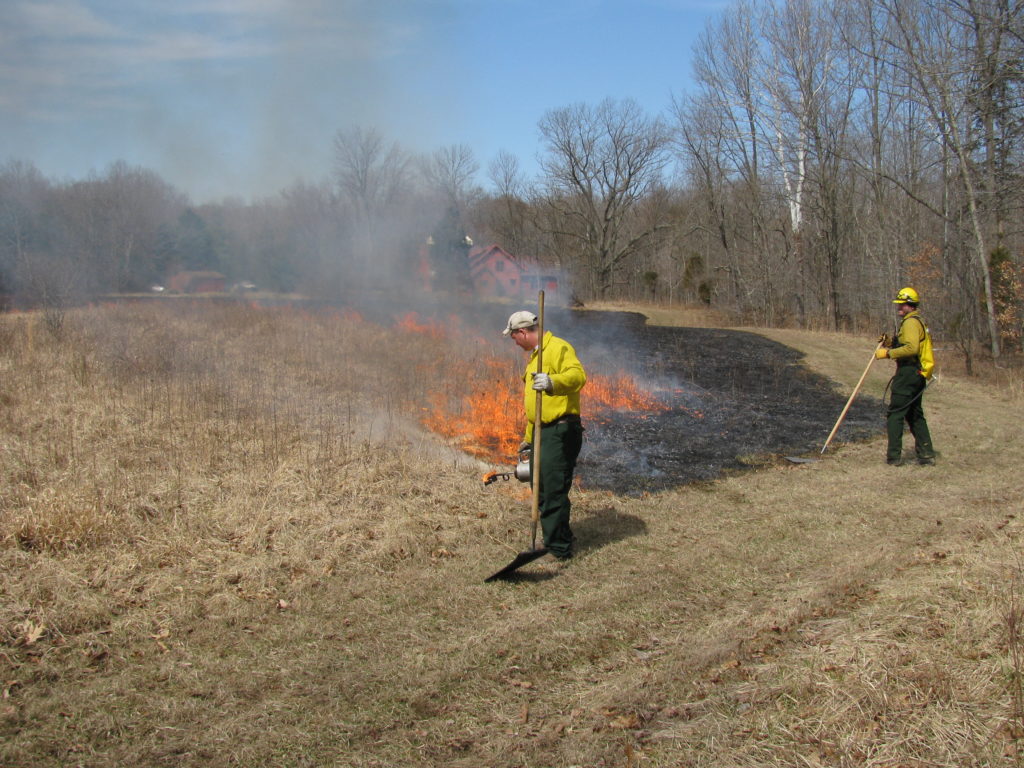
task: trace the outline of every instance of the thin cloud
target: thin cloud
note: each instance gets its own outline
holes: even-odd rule
[[[184,0],[159,10],[133,0],[48,0],[19,0],[8,5],[0,38],[0,89],[7,107],[29,111],[51,101],[67,99],[79,104],[114,86],[129,87],[174,76],[167,66],[198,64],[213,67],[286,56],[295,61],[329,55],[334,62],[381,61],[405,51],[424,31],[412,21],[393,22],[374,3],[356,2],[331,3],[264,0]]]
[[[83,4],[72,0],[56,0],[37,2],[25,0],[8,4],[7,30],[16,36],[24,38],[50,39],[59,40],[63,39],[104,38],[117,35],[117,27],[96,14]]]

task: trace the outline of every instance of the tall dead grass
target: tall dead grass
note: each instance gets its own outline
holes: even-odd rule
[[[419,434],[405,406],[426,395],[461,354],[440,335],[409,336],[344,315],[197,305],[182,310],[118,305],[69,312],[56,330],[30,315],[0,317],[0,595],[0,765],[569,766],[1011,765],[1020,763],[1019,523],[1020,400],[979,381],[949,377],[925,404],[942,460],[936,468],[885,467],[881,444],[842,445],[817,465],[776,465],[640,499],[576,490],[574,516],[581,552],[570,568],[557,572],[541,560],[513,583],[482,583],[529,542],[528,505],[509,484],[482,488],[478,467]],[[856,381],[868,356],[860,339],[793,334],[788,342],[833,361],[837,382]]]
[[[337,506],[366,509],[382,488],[402,486],[402,451],[381,449],[382,438],[407,444],[416,430],[397,404],[417,402],[423,384],[400,366],[423,364],[431,353],[430,344],[386,335],[384,329],[351,317],[233,307],[145,308],[117,305],[70,313],[56,336],[33,314],[5,318],[3,437],[0,544],[10,556],[34,562],[32,574],[59,567],[69,558],[129,550],[138,570],[156,573],[194,558],[236,561],[235,555],[286,547],[297,510],[302,510],[302,527],[322,525],[325,538],[347,538],[346,528],[362,528],[366,521],[333,520]],[[33,593],[30,578],[17,591],[28,590],[21,604],[6,602],[4,628],[29,620],[63,636],[105,623],[110,607],[96,606],[97,616],[86,617],[90,601],[78,606],[73,591],[46,586],[61,576],[52,572]],[[373,535],[359,531],[353,550],[375,550]],[[295,560],[308,560],[310,552],[293,552]],[[236,584],[250,579],[241,568]]]

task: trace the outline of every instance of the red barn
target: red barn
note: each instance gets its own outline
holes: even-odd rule
[[[220,293],[225,291],[226,281],[225,276],[217,272],[209,271],[181,271],[169,278],[167,286],[170,290],[182,293]]]
[[[532,259],[514,256],[496,244],[484,247],[478,246],[471,248],[468,254],[471,278],[478,295],[522,299],[528,299],[542,289],[551,296],[556,298],[558,290],[558,277],[549,271],[543,269]]]

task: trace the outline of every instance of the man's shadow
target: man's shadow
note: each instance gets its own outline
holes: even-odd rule
[[[571,522],[575,539],[575,548],[578,555],[589,554],[611,543],[636,536],[647,535],[647,525],[643,519],[634,515],[621,512],[611,505],[582,513]]]
[[[574,535],[574,558],[589,556],[595,551],[613,542],[648,533],[646,523],[640,518],[634,515],[621,513],[612,506],[575,513],[571,524]],[[499,575],[495,573],[489,580],[509,582],[532,583],[547,581],[556,575],[550,571],[513,568],[510,572]]]

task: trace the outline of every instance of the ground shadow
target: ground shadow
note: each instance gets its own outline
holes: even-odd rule
[[[540,566],[529,566],[485,583],[500,584],[498,583],[513,584],[538,583],[549,581],[554,578],[557,574],[552,571],[544,569],[544,560],[537,561]]]
[[[647,526],[644,520],[634,515],[623,513],[612,506],[591,510],[571,522],[576,541],[575,545],[577,554],[584,554],[601,548],[613,542],[636,536],[647,535]]]
[[[586,556],[599,549],[613,542],[636,536],[647,535],[647,526],[644,520],[634,515],[623,513],[613,507],[609,506],[593,510],[588,510],[586,515],[580,515],[571,522],[575,538],[575,555],[573,559]],[[497,572],[502,566],[495,569],[493,582],[520,583],[530,583],[546,581],[554,577],[556,573],[543,567],[550,555],[526,562],[522,568],[497,576]],[[534,563],[538,563],[541,567],[532,567]]]

